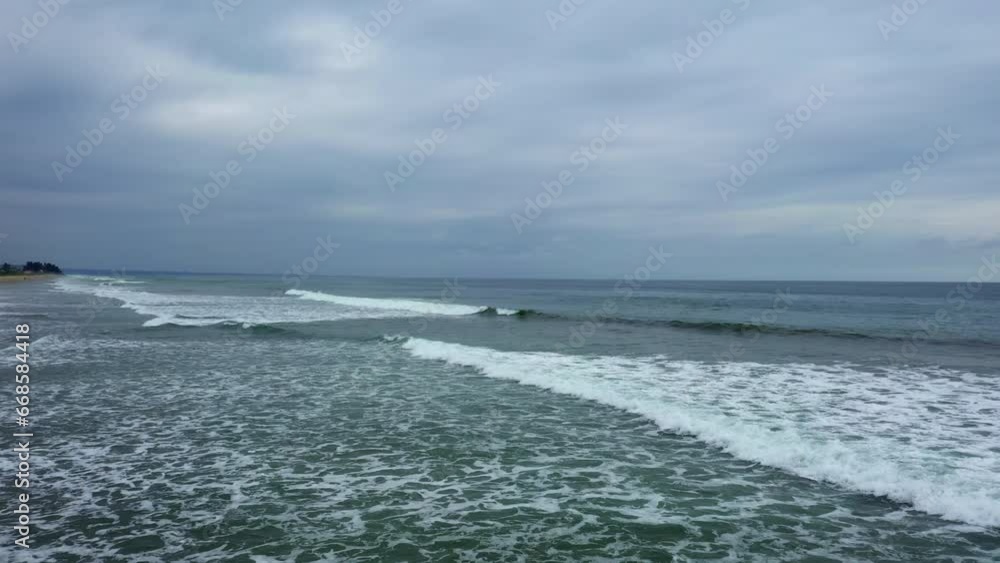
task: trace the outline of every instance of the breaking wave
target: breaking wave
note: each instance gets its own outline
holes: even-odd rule
[[[274,324],[417,317],[429,315],[454,316],[483,314],[516,315],[518,311],[513,310],[414,300],[350,297],[310,291],[289,290],[283,295],[239,296],[231,295],[205,295],[182,293],[157,293],[124,287],[113,278],[69,276],[56,282],[55,287],[61,291],[86,294],[120,303],[121,307],[129,309],[140,315],[150,317],[142,323],[144,327],[174,326],[187,327],[204,327],[216,325],[240,325],[247,328],[256,326],[274,328]],[[96,312],[111,303],[92,301],[88,306]]]
[[[429,301],[389,298],[372,298],[344,296],[315,291],[309,291],[292,289],[285,292],[286,295],[298,297],[302,299],[331,303],[358,308],[382,311],[390,311],[403,313],[399,316],[431,315],[455,316],[481,314],[514,315],[519,312],[514,310],[483,306],[475,306]]]
[[[957,372],[890,370],[876,374],[844,366],[819,366],[808,364],[766,365],[750,363],[713,364],[654,357],[577,356],[537,352],[510,352],[409,337],[400,345],[416,358],[470,367],[482,374],[596,402],[644,416],[665,430],[692,436],[738,457],[774,467],[810,479],[832,483],[853,491],[885,497],[952,520],[983,526],[1000,526],[1000,452],[994,439],[1000,432],[1000,384],[985,377]]]

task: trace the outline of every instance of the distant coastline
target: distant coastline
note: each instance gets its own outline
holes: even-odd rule
[[[64,274],[62,270],[54,264],[46,262],[35,262],[29,261],[22,265],[12,265],[6,262],[0,265],[0,282],[8,282],[47,279]]]

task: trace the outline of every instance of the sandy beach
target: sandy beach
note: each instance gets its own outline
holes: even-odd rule
[[[0,283],[9,283],[27,281],[33,281],[53,279],[59,276],[57,274],[17,274],[13,275],[4,275],[0,276]]]

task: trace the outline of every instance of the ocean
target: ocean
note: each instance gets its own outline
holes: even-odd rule
[[[266,276],[142,274],[121,276],[80,275],[0,286],[0,367],[13,375],[15,324],[31,325],[31,549],[14,548],[14,438],[0,457],[0,561],[232,561],[236,562],[379,561],[1000,561],[1000,284],[522,280],[309,278],[291,285]],[[14,428],[14,377],[0,389],[6,428]]]

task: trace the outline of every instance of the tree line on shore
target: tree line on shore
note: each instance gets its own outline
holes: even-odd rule
[[[63,274],[62,270],[57,266],[48,262],[38,262],[28,261],[22,266],[16,265],[12,265],[6,262],[0,265],[0,275],[36,274],[48,273],[51,274]]]

